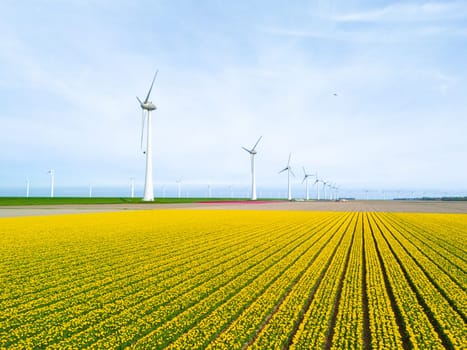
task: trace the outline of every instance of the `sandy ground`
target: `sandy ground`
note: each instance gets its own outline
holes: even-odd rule
[[[295,202],[278,201],[276,202],[262,202],[218,203],[160,204],[114,204],[106,205],[102,204],[90,205],[63,205],[41,206],[20,206],[0,207],[0,217],[10,217],[65,214],[80,213],[103,212],[109,212],[131,210],[187,209],[209,210],[230,209],[255,210],[285,210],[316,211],[338,211],[365,212],[369,211],[386,212],[415,212],[438,213],[467,213],[467,202],[427,201],[358,201],[336,202],[323,201]]]

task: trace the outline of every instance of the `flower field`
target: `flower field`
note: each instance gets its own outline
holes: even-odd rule
[[[99,349],[123,348],[146,349],[283,349],[465,349],[467,342],[467,254],[466,250],[467,214],[415,214],[364,212],[330,212],[211,210],[157,210],[147,211],[12,218],[0,218],[0,348]]]

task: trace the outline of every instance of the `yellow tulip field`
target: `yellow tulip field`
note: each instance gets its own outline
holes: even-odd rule
[[[115,348],[148,349],[465,349],[467,342],[466,320],[467,312],[467,214],[418,214],[410,213],[223,210],[150,210],[144,211],[9,218],[0,218],[0,348],[25,349],[111,349]]]

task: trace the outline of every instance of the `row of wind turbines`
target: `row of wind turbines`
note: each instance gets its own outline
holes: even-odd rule
[[[317,194],[316,199],[320,201],[319,183],[322,183],[323,187],[324,195],[324,199],[326,199],[326,186],[330,191],[330,199],[337,199],[337,192],[339,188],[335,183],[318,178],[317,173],[313,174],[309,174],[303,166],[303,170],[304,176],[301,184],[305,183],[306,190],[306,194],[305,199],[310,201],[309,188],[309,178],[315,177],[314,185],[316,185]],[[256,191],[255,157],[257,153],[256,148],[263,137],[261,135],[260,137],[251,149],[245,147],[241,147],[250,154],[251,162],[251,200],[257,200]],[[288,163],[286,167],[279,171],[279,175],[280,173],[287,172],[288,183],[287,198],[289,201],[292,200],[291,181],[290,175],[295,176],[290,163],[291,159],[292,153],[289,153]]]
[[[158,72],[156,69],[151,85],[144,101],[136,97],[142,110],[141,148],[146,157],[146,163],[145,180],[143,201],[154,201],[153,171],[152,170],[152,147],[151,112],[158,108],[149,100]],[[326,200],[326,186],[331,192],[334,191],[336,198],[338,188],[335,184],[318,178],[317,174],[308,174],[303,167],[304,175],[302,183],[306,183],[306,200],[310,200],[309,193],[309,187],[308,180],[311,176],[315,178],[313,185],[316,185],[317,193],[317,199],[320,200],[319,183],[323,184],[324,198]],[[255,157],[257,153],[256,148],[261,140],[262,135],[250,150],[245,147],[241,147],[250,154],[251,162],[251,200],[257,200],[255,166]],[[295,176],[290,165],[291,154],[290,152],[287,166],[278,173],[287,171],[288,179],[288,192],[287,199],[292,200],[290,175]],[[144,149],[144,136],[146,130],[146,146]],[[180,193],[180,183],[178,192]]]

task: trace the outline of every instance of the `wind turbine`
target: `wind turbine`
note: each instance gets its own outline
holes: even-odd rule
[[[55,170],[53,169],[51,169],[47,172],[50,174],[51,178],[51,188],[50,197],[53,198],[54,196],[54,178]]]
[[[317,184],[316,185],[317,193],[317,200],[320,200],[320,198],[319,185],[320,179],[318,178],[318,174],[317,173],[313,176],[315,176],[315,181],[313,185]]]
[[[30,181],[28,177],[26,180],[26,198],[30,198],[29,197]]]
[[[181,180],[182,182],[181,178],[176,181],[177,185],[177,194],[178,198],[181,198]]]
[[[146,166],[145,181],[144,194],[143,201],[153,201],[154,199],[153,179],[152,166],[152,139],[151,116],[151,112],[157,108],[149,99],[152,88],[158,72],[158,69],[155,74],[149,90],[147,95],[144,101],[142,101],[137,97],[136,97],[139,102],[142,109],[142,119],[141,142],[141,148],[146,155]],[[143,143],[145,124],[147,118],[146,130],[147,128],[146,145],[146,151],[143,150]]]
[[[329,200],[333,200],[333,183],[331,182],[327,182],[327,186],[329,191]]]
[[[323,180],[321,180],[322,184],[323,184],[324,200],[326,200],[326,188],[327,182]]]
[[[134,198],[134,189],[135,179],[134,177],[130,177],[130,186],[131,198]]]
[[[291,174],[294,176],[295,176],[290,165],[291,155],[291,153],[289,153],[289,156],[287,166],[279,172],[279,174],[285,171],[287,171],[288,177],[288,200],[290,201],[292,199],[291,192],[290,173]]]
[[[311,174],[307,174],[305,169],[303,166],[304,177],[302,183],[302,185],[304,181],[306,185],[306,200],[309,200],[309,195],[308,178],[315,175]]]
[[[89,198],[92,198],[92,185],[90,182],[89,187]]]
[[[260,141],[262,137],[261,135],[260,137],[255,144],[251,150],[244,147],[242,147],[244,150],[250,154],[251,162],[251,171],[252,181],[251,196],[251,200],[255,200],[257,199],[256,192],[256,187],[255,168],[255,163],[254,161],[256,153],[257,155],[256,147]]]

